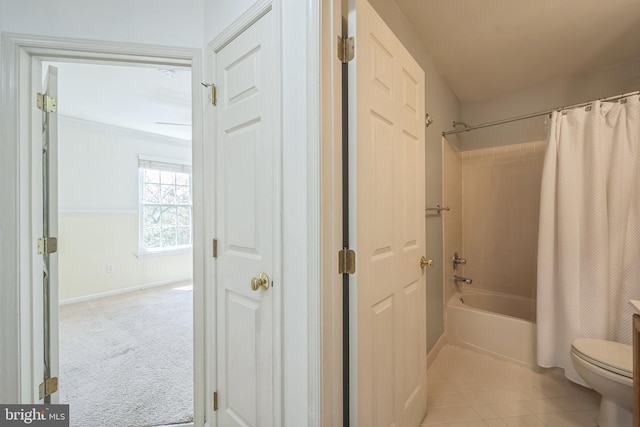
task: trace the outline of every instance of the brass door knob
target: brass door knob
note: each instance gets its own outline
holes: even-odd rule
[[[421,269],[423,269],[428,266],[429,268],[433,267],[433,263],[434,264],[432,259],[427,259],[423,256],[422,256],[420,261],[420,265]]]
[[[264,273],[261,273],[259,277],[255,277],[251,279],[251,289],[254,291],[258,291],[261,287],[264,291],[269,289],[269,280],[268,276]]]

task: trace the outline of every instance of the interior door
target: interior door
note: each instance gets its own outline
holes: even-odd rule
[[[34,191],[33,210],[34,214],[33,229],[35,250],[34,275],[34,334],[34,355],[33,362],[35,402],[58,403],[57,382],[59,364],[58,359],[58,264],[57,247],[58,223],[57,135],[58,131],[56,105],[58,95],[57,68],[49,65],[44,80],[41,93],[33,94],[37,105],[34,109],[34,127],[40,127],[42,139],[34,138],[33,157],[33,179]],[[34,61],[36,79],[41,79],[40,61]]]
[[[279,230],[279,201],[277,165],[278,144],[274,134],[275,122],[277,78],[274,55],[273,12],[269,12],[219,51],[216,57],[217,107],[217,233],[218,241],[217,276],[217,354],[218,426],[246,426],[277,427],[274,418],[277,411],[274,406],[276,390],[274,343],[275,306],[274,287],[280,286],[276,274],[278,261],[277,234]]]
[[[426,414],[426,348],[425,277],[419,261],[425,253],[425,171],[424,72],[366,0],[350,0],[349,31],[355,38],[355,59],[349,63],[349,132],[350,244],[356,251],[356,272],[350,283],[352,295],[351,302],[351,425],[362,427],[377,426],[416,427]]]

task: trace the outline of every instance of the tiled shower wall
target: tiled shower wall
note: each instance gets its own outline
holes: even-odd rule
[[[461,275],[474,279],[471,287],[532,298],[536,298],[536,271],[540,187],[546,140],[462,152],[462,248],[457,252],[468,261],[459,271]],[[450,249],[444,254],[446,262],[452,254]]]

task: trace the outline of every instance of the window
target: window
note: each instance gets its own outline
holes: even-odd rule
[[[187,165],[140,158],[139,163],[140,189],[140,252],[154,252],[190,248],[192,241],[191,167]]]

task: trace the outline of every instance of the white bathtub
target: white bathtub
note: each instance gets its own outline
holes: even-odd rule
[[[536,346],[535,301],[521,297],[471,290],[465,290],[454,295],[447,305],[447,318],[446,329],[447,339],[450,344],[483,352],[504,359],[531,366],[536,366]]]

